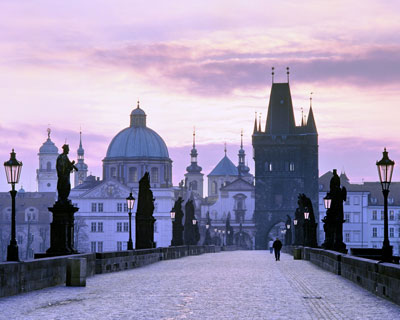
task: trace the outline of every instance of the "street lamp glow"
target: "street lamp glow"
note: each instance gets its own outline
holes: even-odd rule
[[[332,200],[330,195],[328,192],[327,194],[324,198],[324,203],[325,209],[330,209]]]
[[[174,221],[175,221],[175,214],[176,214],[174,210],[172,209],[170,212],[171,220]]]
[[[295,226],[297,225],[298,221],[297,219],[294,219],[293,222]]]
[[[206,227],[207,231],[208,230],[210,226],[207,222]]]
[[[309,213],[310,215],[309,210],[308,208],[305,208],[304,215],[305,220],[308,220],[309,218]]]
[[[132,231],[131,221],[132,215],[132,210],[134,206],[135,202],[135,198],[132,196],[132,192],[131,191],[129,195],[126,199],[127,205],[129,212],[128,211],[129,219],[129,239],[127,245],[127,250],[133,250]]]
[[[136,199],[132,196],[132,191],[129,196],[129,197],[126,198],[127,206],[128,206],[128,210],[131,211],[133,209],[134,205]]]
[[[194,219],[192,221],[193,225],[196,225],[197,221],[198,220]]]

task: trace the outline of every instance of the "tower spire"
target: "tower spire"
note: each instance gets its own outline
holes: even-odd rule
[[[255,112],[255,118],[254,125],[253,134],[257,133],[258,129],[257,131],[257,112]]]
[[[287,73],[287,81],[289,84],[289,73],[290,75],[289,71],[289,67],[286,67]]]
[[[258,130],[261,134],[261,117],[262,113],[260,113],[259,116],[259,125]]]
[[[140,107],[140,102],[138,98],[137,103],[137,109],[141,108]]]
[[[243,148],[243,129],[241,129],[241,145],[240,146],[242,150]]]
[[[224,149],[225,157],[227,154],[227,149],[226,142],[224,142]]]
[[[312,106],[312,98],[313,92],[311,92],[310,95],[310,109]]]
[[[272,74],[271,72],[272,78],[272,85],[274,82],[274,67],[272,67]]]
[[[193,127],[193,149],[195,149],[195,127]]]

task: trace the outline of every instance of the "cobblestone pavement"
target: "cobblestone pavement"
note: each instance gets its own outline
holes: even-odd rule
[[[284,253],[278,263],[268,251],[236,251],[188,257],[176,260],[164,261],[137,269],[116,273],[100,275],[87,279],[87,286],[83,288],[59,286],[10,297],[0,299],[0,319],[97,319],[269,319],[400,319],[400,307],[388,301],[378,297],[347,280],[321,269],[306,261],[296,260]]]

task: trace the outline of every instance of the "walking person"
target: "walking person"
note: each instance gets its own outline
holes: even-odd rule
[[[270,249],[270,254],[274,253],[273,252],[273,241],[271,238],[268,243],[269,251]]]
[[[282,243],[277,237],[276,239],[273,243],[273,247],[275,255],[276,261],[280,261],[280,251],[282,247]]]

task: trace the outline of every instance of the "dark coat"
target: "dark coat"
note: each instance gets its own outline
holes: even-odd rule
[[[274,241],[273,246],[274,250],[280,251],[282,247],[282,242],[278,239]]]

